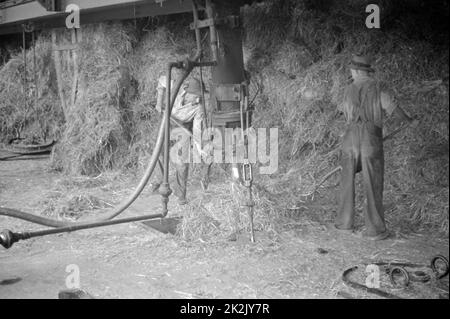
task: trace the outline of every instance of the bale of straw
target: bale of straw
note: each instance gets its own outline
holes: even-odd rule
[[[36,41],[35,50],[36,65],[33,67],[33,54],[31,46],[26,52],[27,67],[25,71],[22,54],[13,54],[10,60],[0,67],[0,141],[6,142],[12,138],[17,137],[25,138],[28,143],[50,140],[57,137],[59,127],[64,120],[61,110],[58,103],[54,81],[55,74],[51,54],[51,44],[48,37],[44,32]],[[36,76],[36,84],[34,80]]]
[[[79,56],[80,76],[75,105],[69,105],[67,113],[67,120],[61,140],[56,149],[53,158],[53,166],[71,174],[94,175],[106,170],[119,167],[124,163],[132,136],[133,121],[130,101],[134,99],[136,93],[127,60],[127,55],[131,53],[135,40],[133,33],[126,26],[116,23],[90,26],[83,29],[83,39]],[[65,83],[69,83],[70,77],[66,76]]]

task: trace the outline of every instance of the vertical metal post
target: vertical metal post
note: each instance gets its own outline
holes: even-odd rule
[[[35,100],[35,104],[36,106],[38,95],[37,74],[36,59],[36,45],[35,32],[33,29],[32,33],[32,37],[33,55],[33,72],[34,78],[33,78],[35,89],[34,96]]]
[[[78,64],[78,56],[77,49],[75,46],[72,51],[71,50],[72,55],[74,71],[72,88],[71,97],[71,103],[72,107],[75,105],[78,88],[79,69]],[[78,44],[77,28],[73,28],[71,32],[71,41],[74,46]]]
[[[174,65],[170,63],[168,66],[166,80],[166,116],[164,119],[165,123],[164,140],[164,163],[163,182],[160,188],[160,192],[162,196],[162,200],[163,208],[162,215],[165,216],[168,214],[168,207],[169,197],[173,191],[170,189],[169,178],[169,167],[170,137],[170,127],[171,103],[172,73],[172,69]]]
[[[26,38],[25,25],[23,25],[22,36],[22,52],[24,64],[23,81],[23,90],[25,98],[25,104],[27,104],[26,100],[27,82],[27,73],[26,75],[27,70],[26,51]]]

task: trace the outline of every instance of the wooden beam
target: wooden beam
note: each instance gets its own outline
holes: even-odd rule
[[[60,51],[57,50],[53,52],[53,56],[56,73],[57,83],[58,94],[60,99],[60,106],[65,119],[67,120],[67,107],[63,89],[62,76],[61,62],[61,58]],[[52,43],[53,47],[57,47],[57,35],[55,30],[52,30]]]
[[[121,20],[153,16],[165,15],[192,11],[192,4],[191,0],[98,0],[94,1],[90,0],[62,0],[59,4],[63,9],[65,4],[77,4],[80,8],[80,19],[82,25],[101,22],[111,20]],[[32,22],[36,30],[50,28],[65,27],[65,19],[68,14],[64,12],[48,12],[37,0],[6,9],[0,10],[0,16],[2,15],[3,19],[0,23],[0,35],[21,32],[21,24],[28,22]]]
[[[16,6],[30,2],[36,1],[34,0],[10,0],[8,1],[0,2],[0,9],[4,9]]]

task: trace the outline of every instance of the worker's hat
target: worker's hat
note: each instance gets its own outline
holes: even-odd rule
[[[369,56],[357,55],[353,55],[351,61],[349,65],[350,69],[366,71],[367,72],[373,73],[376,71],[372,68],[371,63],[371,59]]]
[[[203,86],[203,91],[204,93],[208,93],[208,92],[205,87],[205,85],[204,83],[200,84],[200,80],[197,79],[197,78],[194,78],[190,79],[185,90],[186,90],[186,92],[191,94],[201,96],[202,94],[202,90],[201,85]]]

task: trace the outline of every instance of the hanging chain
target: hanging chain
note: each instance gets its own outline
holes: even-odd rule
[[[34,108],[38,107],[37,106],[38,94],[38,83],[37,75],[36,48],[36,39],[35,32],[33,29],[32,33],[32,37],[33,55],[33,74],[34,88],[35,86],[34,93]]]

